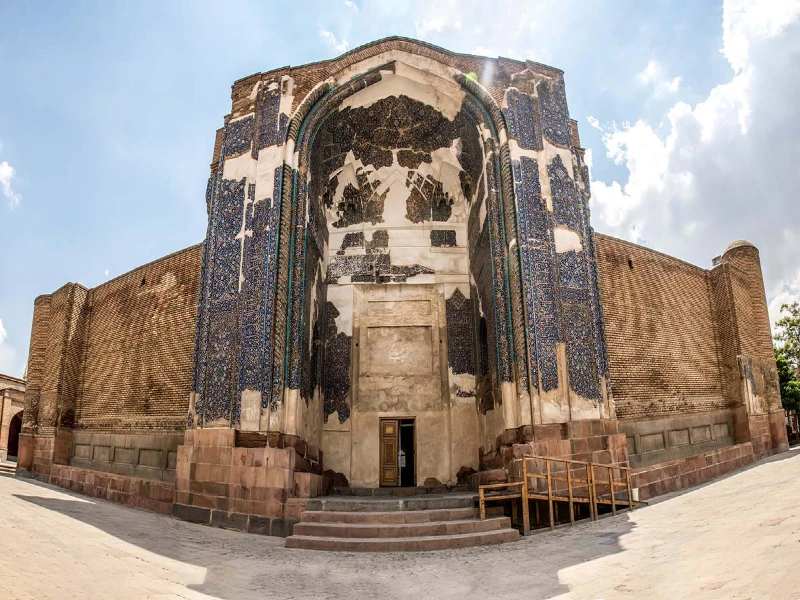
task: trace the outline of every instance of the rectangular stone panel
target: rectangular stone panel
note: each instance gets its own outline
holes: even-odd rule
[[[642,435],[641,436],[642,453],[658,451],[665,449],[663,436],[661,432],[652,434]]]
[[[74,450],[74,457],[82,459],[91,459],[91,446],[86,444],[76,444]]]
[[[673,430],[669,432],[669,440],[671,446],[679,446],[686,445],[690,444],[689,433],[688,429],[681,429],[677,430]]]
[[[700,427],[694,427],[692,433],[694,443],[697,443],[709,440],[711,439],[711,427],[708,425]]]
[[[432,373],[432,332],[430,326],[400,326],[398,327],[369,327],[367,335],[368,371],[369,375],[427,375]]]
[[[715,438],[727,437],[731,436],[729,428],[727,423],[717,423],[713,425]]]
[[[139,453],[139,459],[138,466],[155,467],[161,468],[162,452],[159,450],[141,449]]]
[[[369,314],[385,314],[389,313],[396,314],[400,313],[418,317],[419,316],[426,316],[431,314],[431,304],[429,300],[414,300],[392,301],[381,301],[369,300]]]
[[[116,447],[114,454],[114,461],[117,462],[129,464],[134,464],[135,460],[135,449],[131,448],[124,448]]]
[[[94,446],[93,451],[92,458],[95,460],[110,462],[111,458],[111,448],[108,446]]]

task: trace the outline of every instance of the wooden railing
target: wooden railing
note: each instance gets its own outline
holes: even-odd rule
[[[479,503],[481,521],[486,518],[486,502],[512,500],[512,519],[519,524],[516,499],[521,500],[522,531],[525,536],[530,534],[530,501],[535,500],[536,520],[538,524],[539,500],[547,501],[550,530],[555,527],[555,515],[554,504],[558,502],[568,503],[570,524],[575,524],[575,505],[588,505],[590,519],[598,519],[598,505],[610,505],[612,514],[616,515],[618,509],[633,510],[636,503],[632,500],[631,471],[629,467],[616,464],[607,464],[578,461],[564,458],[539,456],[529,456],[513,460],[512,464],[521,463],[521,472],[511,482],[479,485]],[[544,466],[544,473],[528,471],[528,460]],[[618,500],[617,495],[620,488],[624,489],[625,497]],[[597,475],[607,470],[607,479],[599,479]],[[552,468],[554,463],[565,467]]]

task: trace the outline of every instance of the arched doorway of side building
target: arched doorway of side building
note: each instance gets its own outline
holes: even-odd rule
[[[7,454],[9,459],[18,457],[19,439],[22,426],[22,411],[13,416],[9,424]]]

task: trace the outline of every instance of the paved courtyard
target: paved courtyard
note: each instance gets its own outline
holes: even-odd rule
[[[370,598],[671,598],[800,598],[800,452],[794,450],[685,493],[671,494],[633,513],[540,534],[507,545],[430,553],[386,554],[340,554],[284,549],[282,540],[209,528],[69,493],[55,487],[0,475],[0,535],[5,555],[0,565],[0,598],[264,598],[299,599]]]

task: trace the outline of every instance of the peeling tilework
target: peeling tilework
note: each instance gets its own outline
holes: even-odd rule
[[[365,243],[364,233],[360,231],[358,232],[349,232],[345,234],[340,248],[337,252],[337,255],[344,255],[347,248],[364,247]]]
[[[571,146],[571,126],[567,106],[565,90],[562,81],[541,81],[536,88],[540,106],[542,125],[544,136],[551,142],[556,145],[568,148]]]
[[[499,173],[496,172],[494,160],[489,160],[486,166],[488,182],[493,182],[490,186],[490,198],[487,198],[488,210],[486,222],[488,226],[489,234],[490,253],[492,266],[491,277],[491,287],[495,301],[494,322],[494,334],[497,344],[497,355],[496,362],[498,379],[503,382],[509,382],[513,380],[513,371],[512,367],[513,355],[512,333],[509,320],[509,303],[506,272],[506,250],[503,244],[501,206],[501,200],[497,197],[499,193]]]
[[[305,263],[309,255],[306,243],[306,209],[308,198],[308,186],[304,177],[296,177],[296,203],[302,209],[295,211],[295,221],[292,228],[294,237],[292,264],[292,280],[296,283],[291,287],[289,310],[289,357],[286,386],[292,389],[299,389],[301,380],[302,344],[305,301],[304,286],[299,282],[304,282],[307,266],[314,268],[313,262],[310,266]]]
[[[452,207],[455,201],[443,189],[442,183],[428,176],[424,178],[414,171],[410,171],[405,185],[410,188],[411,192],[406,202],[406,218],[413,223],[419,224],[428,221],[447,222],[452,214]]]
[[[388,248],[389,234],[387,230],[383,229],[378,229],[373,231],[372,240],[365,243],[366,251],[378,251],[381,249]]]
[[[578,394],[586,398],[595,399],[599,398],[598,380],[592,340],[592,333],[587,308],[583,306],[567,305],[563,307],[564,327],[566,335],[567,358],[570,388]]]
[[[479,349],[479,375],[489,376],[493,373],[497,373],[497,348],[494,323],[495,323],[494,315],[496,299],[493,292],[492,273],[488,219],[486,219],[478,235],[470,238],[470,267],[475,283],[476,298],[480,297],[480,303],[484,313],[480,320],[481,334]]]
[[[223,179],[213,189],[211,196],[212,209],[208,235],[205,273],[199,313],[203,332],[198,337],[198,353],[206,357],[199,360],[196,390],[199,395],[203,422],[223,418],[231,418],[231,404],[234,381],[234,352],[236,341],[236,313],[239,290],[239,268],[241,244],[236,238],[241,228],[245,203],[245,178],[240,181]]]
[[[208,239],[211,229],[209,224],[207,238],[203,243],[199,283],[198,304],[195,329],[195,341],[192,390],[196,393],[195,408],[196,413],[201,416],[205,389],[205,378],[207,362],[207,340],[210,311],[209,309],[210,295],[208,291],[210,277],[208,271],[208,257],[210,250]],[[210,182],[216,178],[212,176]]]
[[[257,145],[259,150],[269,146],[278,145],[282,145],[285,137],[285,130],[288,119],[285,115],[279,114],[281,94],[279,89],[265,90],[261,104],[258,121],[258,140]],[[283,135],[280,130],[279,120],[283,122]]]
[[[451,297],[446,300],[446,316],[448,351],[448,361],[453,373],[458,374],[466,373],[474,375],[474,350],[472,344],[472,331],[473,327],[472,320],[472,301],[466,298],[460,290],[456,288]]]
[[[326,283],[331,284],[337,283],[340,278],[349,275],[351,276],[351,282],[370,283],[391,283],[404,282],[410,277],[422,274],[435,274],[432,269],[417,264],[413,265],[392,265],[390,261],[390,255],[383,253],[372,253],[361,255],[331,256],[329,260]]]
[[[245,278],[242,292],[240,332],[240,361],[239,390],[256,390],[262,393],[262,409],[268,408],[270,396],[270,362],[272,343],[272,316],[275,281],[275,265],[278,233],[277,229],[280,212],[279,189],[282,169],[275,168],[272,198],[263,199],[253,205],[251,221],[252,236],[246,239],[244,264]]]
[[[322,343],[321,330],[323,326],[324,310],[327,292],[325,285],[320,276],[322,256],[310,247],[308,259],[314,268],[306,268],[305,295],[305,313],[311,320],[310,326],[303,321],[302,341],[303,359],[301,367],[301,396],[305,401],[307,406],[312,398],[321,378],[320,368],[322,364]]]
[[[345,228],[364,223],[370,223],[374,225],[383,222],[384,203],[389,190],[379,195],[374,192],[362,174],[363,182],[358,190],[351,183],[345,187],[341,201],[337,205],[336,212],[338,219],[331,224],[336,228]]]
[[[581,176],[583,181],[585,192],[587,196],[591,194],[590,187],[590,178],[589,167],[584,164],[581,168]]]
[[[543,389],[547,391],[558,387],[558,372],[556,358],[555,343],[560,341],[553,277],[552,254],[554,250],[553,235],[549,216],[542,197],[537,162],[528,156],[512,162],[512,170],[517,199],[520,246],[521,276],[525,299],[526,335],[530,366],[530,380],[532,387],[538,388],[539,374],[541,370]]]
[[[456,238],[456,230],[431,230],[430,234],[431,244],[432,247],[457,247]]]
[[[610,395],[610,383],[604,325],[605,321],[599,291],[597,263],[593,228],[588,227],[588,213],[586,216],[588,232],[587,240],[589,290],[592,296],[590,305],[595,347],[595,354],[598,376],[605,376],[607,389]]]
[[[342,165],[346,154],[351,151],[364,165],[372,165],[375,169],[391,166],[393,162],[392,150],[402,150],[402,165],[415,170],[421,162],[430,162],[432,152],[439,148],[449,147],[454,139],[459,138],[459,129],[467,117],[460,115],[454,121],[449,120],[433,107],[404,95],[384,97],[367,107],[347,108],[335,112],[327,118],[315,144],[322,153],[320,157],[323,168],[319,171],[322,181],[327,181],[332,173]]]
[[[591,232],[585,198],[569,175],[558,155],[548,167],[556,223],[570,228],[581,236],[585,250],[581,252],[572,251],[558,254],[559,275],[567,348],[568,369],[571,388],[577,393],[587,398],[598,399],[601,395],[599,387],[599,375],[607,373],[601,310],[596,274],[596,261],[594,257],[593,236]],[[572,322],[567,322],[567,311]],[[571,328],[579,325],[579,331]]]
[[[555,226],[565,226],[582,235],[584,232],[583,221],[581,213],[581,199],[573,181],[563,163],[561,157],[557,155],[547,167],[551,190]]]
[[[229,122],[226,127],[223,153],[223,157],[235,156],[250,150],[252,141],[254,120],[252,115],[235,121]]]
[[[351,337],[342,332],[338,332],[335,320],[340,314],[332,302],[327,302],[325,311],[326,329],[324,360],[324,376],[323,381],[324,397],[323,408],[324,420],[326,424],[330,415],[336,413],[340,423],[344,423],[350,416],[350,407],[346,401],[350,390],[351,346]]]
[[[538,112],[535,99],[529,95],[512,88],[505,92],[508,106],[502,110],[506,123],[509,137],[518,141],[520,148],[540,151],[543,147]]]

